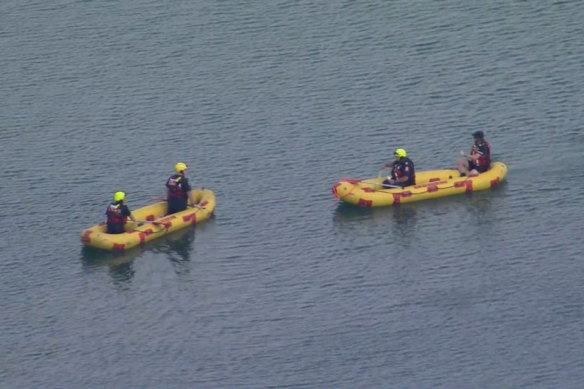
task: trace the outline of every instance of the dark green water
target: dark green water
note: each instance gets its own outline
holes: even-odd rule
[[[336,388],[575,388],[584,386],[583,195],[583,158],[584,4],[578,1],[373,1],[357,2],[47,1],[6,0],[0,3],[0,198],[0,388],[254,388],[277,387]],[[509,165],[507,183],[492,191],[373,211],[339,206],[329,190],[339,177],[373,177],[395,147],[405,147],[419,170],[452,167],[460,149],[470,148],[472,131],[484,130],[496,157]],[[143,206],[162,194],[165,180],[178,160],[191,164],[190,176],[195,185],[214,189],[218,201],[215,219],[122,255],[97,253],[80,247],[79,231],[102,220],[104,209],[114,191],[126,190],[130,207]]]

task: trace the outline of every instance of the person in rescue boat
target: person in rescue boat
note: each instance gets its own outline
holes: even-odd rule
[[[392,163],[388,163],[382,166],[381,169],[386,169],[391,167],[391,172],[387,179],[382,182],[382,186],[390,188],[393,186],[405,187],[406,186],[415,185],[415,167],[413,161],[406,157],[407,153],[403,148],[397,148],[394,152],[395,159]]]
[[[187,202],[191,207],[195,207],[195,203],[191,188],[185,173],[188,168],[186,164],[182,162],[178,162],[175,166],[175,173],[166,181],[167,193],[167,200],[168,208],[167,215],[185,210],[187,207]]]
[[[463,150],[459,152],[464,159],[457,159],[457,168],[459,171],[461,177],[468,176],[475,176],[489,170],[491,161],[491,145],[485,140],[483,131],[477,131],[472,134],[475,143],[472,146],[470,154],[466,154]]]
[[[113,197],[114,201],[108,206],[106,210],[107,222],[107,234],[120,234],[125,232],[124,226],[126,222],[128,217],[134,222],[138,222],[133,216],[130,211],[128,207],[124,204],[125,194],[124,192],[116,192]]]

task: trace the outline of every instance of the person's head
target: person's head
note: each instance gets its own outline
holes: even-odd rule
[[[472,135],[476,144],[480,143],[484,141],[484,135],[483,131],[477,131],[472,134]]]
[[[188,169],[187,165],[186,164],[182,162],[178,162],[177,164],[176,162],[175,168],[174,166],[176,172],[180,174],[184,174],[184,171]]]
[[[113,198],[116,203],[120,203],[124,201],[125,197],[125,193],[120,191],[114,194]]]
[[[406,157],[406,150],[402,148],[397,148],[396,150],[395,148],[394,155],[395,159],[398,160],[404,157]]]

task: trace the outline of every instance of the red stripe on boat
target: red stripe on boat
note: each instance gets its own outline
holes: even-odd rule
[[[148,234],[144,232],[140,232],[139,234],[140,244],[143,244],[145,241],[145,239]]]
[[[427,192],[429,192],[429,193],[438,191],[438,187],[435,185],[430,185],[429,187],[428,185]]]
[[[410,197],[412,196],[412,192],[410,191],[404,191],[402,192],[401,193],[401,197]]]
[[[91,230],[85,230],[81,238],[81,241],[85,243],[89,243],[91,240],[90,235],[94,232]]]
[[[500,181],[500,179],[501,178],[497,177],[496,178],[490,181],[490,187],[492,188],[498,185]]]
[[[148,215],[147,217],[146,215],[146,220],[149,221],[154,221],[155,218],[154,215]]]
[[[184,222],[188,222],[190,221],[192,225],[196,224],[196,214],[194,213],[186,215],[185,214],[182,218],[182,219]]]
[[[401,200],[401,196],[400,193],[392,193],[393,197],[393,204],[400,204]]]
[[[434,178],[430,178],[429,181],[430,182],[440,181],[441,179],[438,177]]]
[[[454,187],[456,188],[460,188],[465,186],[466,181],[458,181],[454,183]]]
[[[367,207],[371,207],[372,205],[372,200],[359,199],[358,204],[358,205]]]
[[[114,243],[112,247],[114,251],[115,250],[124,250],[125,246],[125,244],[120,244]]]
[[[204,202],[203,200],[203,202],[198,205],[202,207],[203,207],[207,205],[208,203],[209,202],[205,200]]]
[[[365,187],[366,188],[362,188],[363,192],[370,193],[375,192],[375,190],[371,188]]]
[[[466,193],[472,193],[473,191],[473,181],[471,180],[467,180],[466,183]]]
[[[343,185],[340,182],[336,184],[332,187],[332,192],[334,197],[336,198],[340,198],[340,196],[337,191],[337,188],[341,185]]]

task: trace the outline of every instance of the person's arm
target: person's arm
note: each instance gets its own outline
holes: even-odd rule
[[[192,190],[190,190],[186,193],[188,194],[189,204],[191,207],[195,207],[196,205],[194,198],[194,196]]]
[[[181,184],[186,192],[189,206],[193,207],[196,206],[195,200],[194,199],[194,195],[192,191],[192,188],[187,178],[185,176]]]
[[[468,154],[463,151],[460,151],[461,156],[465,157],[468,161],[472,161],[476,162],[484,152],[484,148],[478,147],[477,149],[477,153],[473,154]]]
[[[142,223],[144,222],[136,219],[135,218],[127,206],[124,205],[125,208],[122,210],[123,214],[124,215],[128,217],[129,219],[138,224]]]

